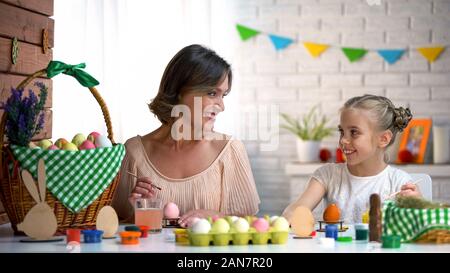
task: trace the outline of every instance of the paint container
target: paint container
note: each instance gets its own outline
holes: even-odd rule
[[[72,242],[76,242],[80,243],[81,231],[80,229],[67,229],[66,232],[66,241],[67,243]]]
[[[329,224],[325,226],[325,237],[328,238],[334,238],[336,240],[338,237],[338,229],[337,225],[331,224]]]
[[[121,244],[128,245],[134,245],[139,244],[139,237],[141,236],[141,232],[133,231],[124,231],[119,233],[121,238]]]
[[[99,230],[83,230],[82,232],[84,236],[84,243],[100,243],[102,240],[103,231]]]
[[[354,225],[355,231],[355,240],[362,241],[366,241],[368,240],[369,230],[368,224],[363,223],[359,223]]]
[[[400,248],[401,246],[401,237],[396,235],[385,235],[383,236],[382,237],[382,248]]]
[[[141,234],[141,236],[139,237],[143,238],[147,238],[148,236],[149,226],[142,225],[140,226],[139,227]]]

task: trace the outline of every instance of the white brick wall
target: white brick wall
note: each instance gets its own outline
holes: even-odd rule
[[[376,52],[370,52],[359,62],[349,63],[338,47],[331,47],[317,59],[311,57],[301,43],[295,43],[277,53],[268,38],[263,34],[254,39],[239,43],[235,60],[231,60],[235,69],[235,88],[241,93],[240,98],[243,104],[257,104],[278,103],[281,112],[300,116],[318,103],[322,112],[327,113],[336,125],[338,121],[338,110],[348,98],[368,93],[387,96],[397,103],[409,105],[416,117],[431,117],[438,123],[450,125],[450,49],[446,50],[435,63],[430,64],[415,50],[407,51],[395,65],[386,64]],[[232,0],[238,22],[268,33],[283,35],[300,40],[346,46],[373,48],[412,48],[434,44],[450,44],[450,0],[380,0],[380,5],[370,6],[365,0]],[[260,213],[279,214],[285,207],[289,199],[288,179],[284,173],[284,164],[296,159],[295,137],[281,129],[279,149],[269,152],[260,152],[258,141],[245,141],[262,203]],[[444,181],[437,181],[434,186],[435,196],[450,202],[450,185]],[[334,147],[336,136],[324,141],[325,146]]]

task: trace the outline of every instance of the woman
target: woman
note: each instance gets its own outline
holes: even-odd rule
[[[122,165],[121,180],[113,204],[120,217],[129,220],[133,219],[133,203],[136,198],[157,196],[162,199],[162,205],[172,201],[179,206],[181,216],[179,223],[185,227],[192,217],[203,217],[233,215],[253,215],[257,213],[260,200],[255,185],[245,148],[240,141],[232,139],[228,136],[214,132],[213,128],[216,116],[225,109],[224,98],[231,90],[232,76],[230,65],[213,51],[199,45],[190,45],[178,52],[169,63],[162,77],[158,94],[149,105],[151,112],[155,114],[162,124],[158,129],[144,136],[136,136],[126,141],[126,155]],[[135,173],[139,178],[132,177],[127,172]],[[155,190],[154,186],[158,186],[162,190]]]

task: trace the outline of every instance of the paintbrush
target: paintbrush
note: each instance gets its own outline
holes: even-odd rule
[[[401,192],[401,190],[396,192],[395,192],[389,195],[386,199],[391,199],[391,198],[396,196],[397,194]],[[418,180],[412,183],[413,185],[417,185],[417,183],[418,183],[423,180],[421,179]]]
[[[128,171],[127,172],[128,174],[136,178],[138,178],[138,176],[137,175],[132,173]],[[151,186],[159,190],[162,190],[162,188],[155,185],[151,184]]]

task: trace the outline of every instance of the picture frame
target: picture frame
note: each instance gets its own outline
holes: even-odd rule
[[[399,151],[406,150],[410,151],[413,156],[413,160],[411,163],[423,164],[425,158],[427,147],[428,140],[430,136],[430,133],[432,125],[432,119],[412,119],[409,124],[405,129],[402,135],[399,147]],[[397,163],[402,163],[398,157],[397,159]]]

